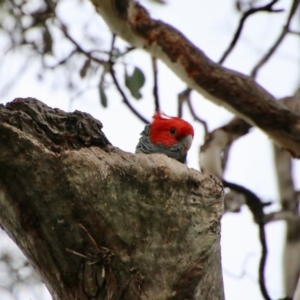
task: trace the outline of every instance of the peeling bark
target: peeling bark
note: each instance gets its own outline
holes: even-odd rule
[[[295,157],[300,157],[300,117],[275,100],[273,96],[251,78],[238,72],[225,68],[212,61],[180,32],[173,27],[159,20],[153,20],[143,6],[132,0],[124,1],[124,5],[120,6],[119,1],[111,0],[91,0],[97,11],[103,18],[112,31],[135,47],[144,49],[154,56],[160,59],[191,88],[196,90],[206,98],[219,105],[223,106],[252,125],[260,128],[276,143],[287,150]]]
[[[44,281],[54,299],[224,299],[220,257],[220,220],[223,209],[223,188],[217,178],[203,175],[170,158],[159,154],[147,155],[126,153],[111,145],[101,130],[102,124],[87,114],[79,112],[67,113],[57,109],[51,109],[36,99],[15,99],[5,106],[0,106],[0,224],[21,249]]]
[[[283,212],[289,212],[293,218],[286,218],[286,238],[283,253],[283,264],[284,286],[286,296],[292,299],[294,293],[296,288],[300,273],[300,264],[299,260],[300,248],[300,223],[298,209],[299,204],[298,203],[292,176],[292,165],[291,156],[286,151],[279,149],[275,144],[273,148],[274,152],[274,158],[279,192],[281,205]]]
[[[223,175],[227,161],[224,161],[222,155],[227,150],[226,160],[227,160],[228,151],[232,144],[234,142],[239,138],[244,135],[248,133],[252,126],[246,122],[242,119],[238,118],[233,118],[229,123],[214,130],[206,135],[205,139],[205,143],[200,147],[199,158],[199,162],[202,173],[207,174],[211,174],[221,179],[223,178]]]
[[[235,117],[229,123],[214,130],[206,135],[204,144],[200,147],[199,158],[200,170],[205,174],[211,174],[221,179],[223,176],[226,166],[228,156],[230,151],[231,145],[241,137],[249,133],[252,126],[243,119]],[[225,198],[225,207],[226,211],[233,211],[238,212],[241,205],[246,204],[242,196],[242,198],[235,193],[230,195],[227,194]],[[282,104],[291,111],[300,116],[300,98],[296,97],[286,97],[278,100]],[[282,219],[283,215],[281,211],[279,214],[266,216],[265,220],[268,222],[277,218]],[[280,187],[281,193],[286,190]],[[286,156],[290,157],[286,151]],[[293,215],[295,213],[292,209]],[[277,177],[281,179],[281,176]],[[283,197],[287,199],[289,197]]]

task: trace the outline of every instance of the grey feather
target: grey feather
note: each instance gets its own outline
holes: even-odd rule
[[[149,134],[150,134],[151,125],[149,124],[150,125],[146,125],[144,129],[141,133],[141,137],[140,137],[138,145],[136,147],[136,153],[143,153],[148,154],[159,153],[164,154],[180,162],[185,163],[186,159],[186,155],[184,146],[179,143],[171,147],[167,147],[161,144],[153,144],[150,140]]]

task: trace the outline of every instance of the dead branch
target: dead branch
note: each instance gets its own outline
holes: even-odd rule
[[[205,135],[206,136],[208,132],[208,129],[206,121],[198,116],[195,112],[194,108],[191,102],[191,93],[192,91],[189,87],[178,94],[177,98],[178,102],[178,111],[177,115],[178,117],[182,117],[182,108],[184,103],[187,103],[189,109],[191,114],[195,121],[200,123],[203,126]]]
[[[273,0],[268,4],[260,7],[252,8],[252,7],[245,12],[243,14],[241,18],[237,29],[230,44],[227,49],[224,53],[219,61],[219,64],[223,64],[223,63],[230,53],[231,53],[235,46],[242,32],[244,25],[244,24],[248,17],[258,12],[268,12],[272,13],[274,12],[278,13],[284,11],[281,9],[274,9],[273,6],[279,1],[277,0]]]
[[[286,24],[283,28],[281,33],[278,37],[274,44],[269,50],[261,59],[256,65],[251,72],[251,78],[255,78],[260,68],[270,59],[273,54],[277,49],[290,30],[290,24],[293,17],[299,5],[299,0],[293,0],[293,1],[288,18]]]
[[[121,95],[123,99],[123,103],[131,110],[133,114],[139,118],[143,123],[148,124],[151,122],[148,120],[139,113],[131,104],[125,93],[121,87],[116,77],[113,66],[114,65],[110,64],[110,73],[114,83],[117,89]]]
[[[157,66],[157,62],[156,58],[152,57],[151,56],[152,61],[153,79],[154,83],[153,86],[153,92],[155,108],[155,111],[160,111],[160,105],[158,91],[158,81]]]
[[[113,66],[114,66],[114,62],[112,61],[112,57],[110,54],[109,63],[109,68],[110,74],[116,87],[123,99],[124,104],[130,109],[132,113],[140,119],[143,123],[148,124],[150,123],[147,119],[140,114],[131,104],[125,93],[121,87],[116,77]],[[112,53],[113,49],[114,49],[115,35],[113,35],[112,38],[111,49],[110,53]]]

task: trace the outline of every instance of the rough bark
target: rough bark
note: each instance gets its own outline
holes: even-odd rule
[[[153,20],[143,6],[132,0],[123,1],[109,0],[91,0],[97,11],[103,18],[112,31],[135,47],[144,49],[154,56],[160,59],[191,88],[197,91],[205,97],[217,104],[225,107],[252,125],[260,128],[276,143],[287,150],[295,157],[300,157],[300,117],[287,109],[251,78],[238,72],[227,69],[212,61],[182,34],[173,27],[159,20]]]
[[[54,299],[212,299],[224,299],[220,257],[220,219],[223,208],[223,188],[217,178],[203,175],[170,158],[160,154],[150,155],[126,153],[112,146],[101,131],[102,124],[87,114],[79,112],[69,113],[50,108],[36,99],[17,99],[0,108],[0,224],[21,249],[40,275]]]

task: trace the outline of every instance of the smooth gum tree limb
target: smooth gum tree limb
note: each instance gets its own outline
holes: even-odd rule
[[[197,91],[206,98],[219,105],[223,106],[252,125],[260,128],[278,145],[286,149],[295,157],[300,157],[300,117],[275,100],[273,96],[251,78],[238,72],[225,68],[209,59],[206,55],[175,28],[159,20],[152,19],[144,7],[133,0],[122,1],[112,0],[91,0],[97,11],[103,18],[111,30],[134,47],[145,49],[153,56],[161,60],[191,88]]]

